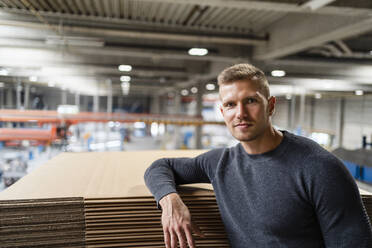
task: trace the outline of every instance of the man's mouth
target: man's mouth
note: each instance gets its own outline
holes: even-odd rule
[[[254,125],[251,123],[239,123],[234,126],[236,127],[249,127]]]

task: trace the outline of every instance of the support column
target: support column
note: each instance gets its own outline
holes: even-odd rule
[[[97,94],[93,96],[93,112],[99,112],[99,95]]]
[[[301,133],[298,134],[303,134],[304,132],[305,118],[305,106],[306,96],[305,92],[302,92],[300,96],[300,104],[299,117],[298,128]]]
[[[311,131],[314,130],[315,117],[315,113],[316,101],[314,97],[311,98],[311,103],[310,118],[310,127]]]
[[[155,114],[159,114],[160,112],[160,96],[158,95],[152,95],[151,99],[150,112],[150,113]]]
[[[9,110],[10,109],[14,108],[13,103],[13,91],[12,86],[10,89],[9,87],[7,91],[6,102],[6,106]]]
[[[24,103],[24,109],[29,109],[30,95],[30,86],[29,84],[25,84],[25,88]]]
[[[107,113],[112,113],[113,103],[112,89],[112,85],[111,80],[108,80],[107,83],[108,90],[107,101]]]
[[[5,104],[5,100],[4,102],[5,98],[4,90],[5,92],[5,90],[2,86],[0,89],[0,108],[2,109],[6,106],[4,106]]]
[[[22,105],[21,104],[21,98],[22,86],[20,82],[17,84],[16,93],[16,107],[17,109],[21,109]]]
[[[118,107],[121,111],[124,105],[124,100],[123,96],[119,94],[118,97]]]
[[[293,95],[290,102],[291,103],[290,108],[290,124],[289,129],[293,131],[295,128],[295,120],[296,104],[296,95]]]
[[[198,117],[202,117],[203,100],[204,86],[202,83],[200,83],[198,89],[198,91],[196,97],[196,114]],[[202,125],[199,125],[195,126],[195,141],[196,149],[202,149]]]
[[[80,111],[80,94],[79,93],[75,93],[75,104],[79,109]]]
[[[66,90],[62,90],[61,93],[61,103],[62,105],[66,105],[67,103],[67,94]]]
[[[336,147],[342,147],[343,145],[343,134],[344,130],[345,112],[345,98],[343,97],[341,97],[338,103],[337,114],[336,128],[336,132],[335,143]]]
[[[179,125],[175,125],[174,134],[174,143],[175,149],[179,149],[181,146],[182,141],[181,132],[181,126]],[[176,114],[180,114],[181,112],[181,96],[179,91],[175,92],[173,113]]]

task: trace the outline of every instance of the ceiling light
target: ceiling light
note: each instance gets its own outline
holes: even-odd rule
[[[355,90],[355,95],[356,95],[360,96],[364,94],[363,90]]]
[[[5,83],[4,82],[0,82],[0,87],[4,87],[5,85]]]
[[[0,69],[0,76],[7,76],[9,74],[7,70],[5,69]]]
[[[272,76],[275,77],[282,77],[286,75],[286,72],[282,70],[273,70],[271,73]]]
[[[190,49],[189,49],[188,53],[190,54],[188,55],[197,56],[204,56],[208,54],[208,50],[204,48],[192,48]]]
[[[127,81],[125,81],[121,83],[122,91],[123,95],[128,95],[129,93],[130,87],[130,83]]]
[[[31,82],[36,82],[37,81],[37,77],[35,76],[30,76],[29,79]]]
[[[121,76],[120,79],[120,81],[124,82],[128,82],[131,81],[131,77],[129,76]]]
[[[125,89],[130,87],[130,83],[128,82],[122,82],[121,85],[122,88]]]
[[[192,87],[190,91],[195,94],[196,93],[198,92],[198,88],[196,87]]]
[[[181,92],[182,97],[183,96],[187,96],[189,92],[188,91],[187,89],[183,89]]]
[[[123,71],[128,72],[132,70],[132,66],[130,65],[119,65],[118,69],[120,70],[118,71]]]
[[[321,93],[315,93],[315,98],[317,99],[321,99],[322,97]]]
[[[212,90],[216,89],[215,88],[215,84],[211,83],[210,83],[206,85],[206,89],[211,91]]]

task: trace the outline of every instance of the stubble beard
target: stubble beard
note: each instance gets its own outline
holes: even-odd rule
[[[263,135],[264,135],[267,125],[264,125],[266,126],[262,128],[258,128],[256,127],[255,129],[248,132],[237,132],[239,131],[233,132],[234,126],[233,129],[231,130],[230,131],[234,138],[241,142],[250,142],[255,140],[259,137]]]

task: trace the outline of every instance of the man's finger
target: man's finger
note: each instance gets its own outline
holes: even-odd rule
[[[170,231],[171,243],[171,248],[177,248],[177,242],[178,244],[177,239],[177,234],[172,230]]]
[[[163,230],[164,236],[164,240],[166,248],[171,248],[171,244],[170,235],[167,229],[164,228]]]
[[[177,234],[180,246],[180,248],[187,248],[187,245],[185,236],[184,232],[182,228],[181,228],[177,230]]]
[[[188,224],[185,228],[185,233],[187,240],[187,242],[190,248],[195,248],[195,242],[193,237],[192,234],[191,226],[189,225]]]
[[[205,237],[205,236],[196,224],[192,221],[191,224],[191,228],[193,232],[197,235],[201,237]]]

